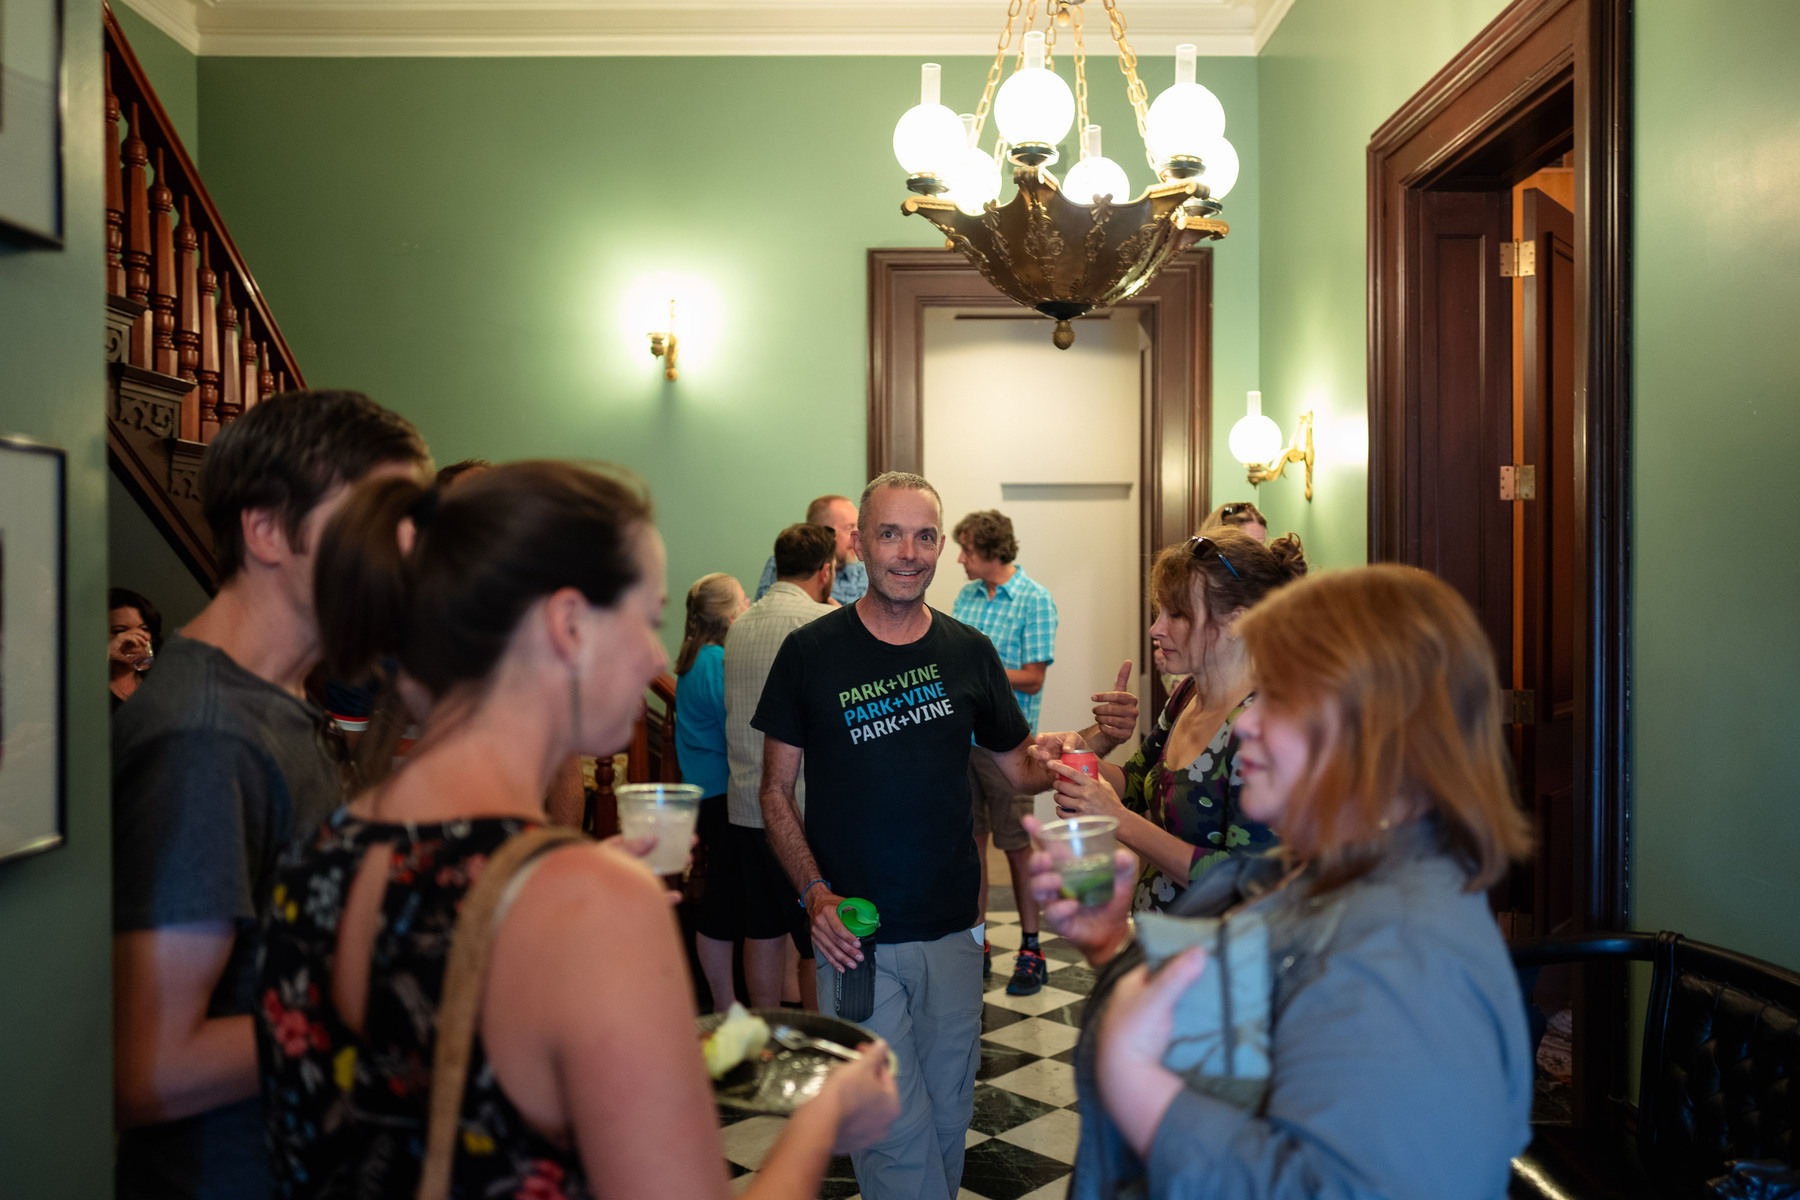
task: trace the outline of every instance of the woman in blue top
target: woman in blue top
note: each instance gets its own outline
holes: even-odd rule
[[[1240,616],[1270,593],[1307,572],[1300,539],[1289,533],[1267,546],[1234,527],[1220,526],[1161,552],[1149,580],[1157,617],[1150,628],[1157,670],[1179,676],[1156,725],[1123,769],[1102,762],[1100,781],[1052,764],[1060,776],[1056,799],[1060,815],[1108,816],[1119,820],[1118,836],[1144,863],[1135,889],[1134,908],[1161,912],[1206,871],[1231,858],[1264,853],[1276,844],[1269,827],[1242,814],[1238,802],[1241,780],[1236,764],[1239,722],[1253,702],[1250,659],[1236,626]]]
[[[718,1011],[723,1011],[733,999],[733,942],[739,937],[729,905],[729,889],[721,886],[723,874],[730,869],[726,861],[727,789],[729,777],[723,681],[723,644],[730,625],[750,606],[743,588],[731,575],[714,572],[695,582],[687,593],[684,636],[676,658],[675,748],[682,779],[703,789],[697,829],[708,882],[697,922],[697,951]]]

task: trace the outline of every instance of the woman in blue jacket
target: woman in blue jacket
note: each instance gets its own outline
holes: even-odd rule
[[[1335,1200],[1503,1200],[1512,1157],[1528,1143],[1533,1070],[1521,993],[1484,893],[1530,845],[1510,787],[1492,651],[1471,609],[1449,585],[1417,569],[1386,565],[1318,575],[1280,590],[1239,619],[1260,697],[1239,721],[1243,811],[1279,832],[1277,852],[1225,863],[1189,888],[1169,911],[1176,917],[1259,915],[1268,935],[1267,1078],[1251,1089],[1195,1086],[1163,1064],[1173,1037],[1205,1036],[1207,1029],[1176,1028],[1175,1002],[1190,986],[1219,986],[1204,950],[1188,949],[1150,975],[1125,920],[1135,863],[1119,854],[1115,897],[1106,909],[1079,910],[1071,899],[1046,904],[1045,921],[1104,967],[1089,1004],[1075,1062],[1083,1122],[1071,1200],[1135,1196],[1224,1200],[1327,1196]],[[1034,892],[1053,901],[1058,883],[1047,856],[1033,856]]]

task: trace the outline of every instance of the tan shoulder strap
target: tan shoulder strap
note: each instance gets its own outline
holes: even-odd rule
[[[566,827],[541,827],[516,834],[493,853],[477,881],[466,893],[455,926],[438,1009],[426,1147],[417,1200],[448,1200],[459,1119],[485,971],[495,925],[495,916],[509,885],[518,872],[543,851],[570,842],[592,842],[584,833]]]

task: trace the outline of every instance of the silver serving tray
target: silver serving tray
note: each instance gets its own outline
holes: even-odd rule
[[[828,1072],[844,1060],[823,1052],[808,1049],[790,1050],[770,1041],[760,1054],[745,1061],[712,1084],[719,1107],[760,1114],[787,1115],[818,1093]],[[810,1036],[832,1041],[853,1049],[877,1039],[875,1034],[863,1026],[826,1015],[793,1009],[754,1009],[749,1011],[773,1027],[784,1023]],[[722,1012],[699,1016],[696,1026],[702,1039],[725,1020]]]

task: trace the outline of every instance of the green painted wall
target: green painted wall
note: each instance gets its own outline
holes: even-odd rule
[[[177,42],[135,11],[123,0],[115,0],[112,9],[127,40],[149,79],[187,152],[197,166],[200,162],[200,132],[197,58]]]
[[[1502,0],[1297,0],[1257,60],[1262,168],[1261,366],[1265,409],[1291,437],[1297,413],[1315,412],[1317,458],[1314,501],[1307,504],[1297,481],[1282,480],[1262,488],[1259,500],[1274,528],[1299,530],[1314,561],[1339,566],[1366,562],[1367,403],[1366,344],[1366,147],[1374,131],[1506,6]]]
[[[889,145],[894,121],[918,96],[915,58],[339,59],[202,58],[199,77],[208,184],[312,384],[359,387],[417,421],[441,463],[463,457],[588,456],[623,462],[646,475],[659,502],[675,600],[702,573],[725,569],[752,583],[776,534],[820,491],[858,492],[866,477],[866,249],[942,243],[928,223],[899,214],[906,193]],[[1246,176],[1227,203],[1237,234],[1217,249],[1216,376],[1225,395],[1254,386],[1257,354],[1256,91],[1253,59],[1203,60],[1201,74],[1223,98]],[[647,350],[646,328],[621,310],[636,281],[660,271],[696,276],[716,291],[723,319],[712,346],[685,330],[681,380],[667,385]],[[1148,177],[1116,68],[1097,57],[1090,92],[1110,150],[1141,187]],[[988,64],[978,59],[945,61],[945,101],[972,110]],[[1173,81],[1172,59],[1145,63],[1153,91]]]
[[[104,339],[100,154],[96,138],[70,136],[64,149],[67,246],[60,251],[24,250],[0,242],[0,431],[61,445],[68,451],[67,510],[67,846],[0,867],[0,1132],[0,1192],[27,1200],[111,1195],[110,840],[108,705],[103,661],[106,504]],[[66,128],[98,131],[101,121],[99,0],[65,0]]]
[[[1635,459],[1636,730],[1634,839],[1636,922],[1641,928],[1670,928],[1800,968],[1800,708],[1794,693],[1800,674],[1800,505],[1792,488],[1800,449],[1800,351],[1794,339],[1800,292],[1800,93],[1789,53],[1800,41],[1800,9],[1787,0],[1744,0],[1726,7],[1700,0],[1663,0],[1637,8]],[[1671,188],[1670,180],[1703,180],[1695,189]]]

